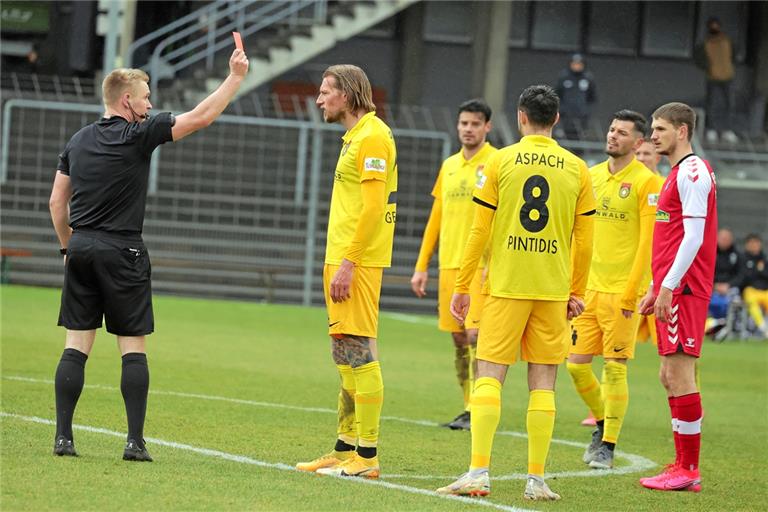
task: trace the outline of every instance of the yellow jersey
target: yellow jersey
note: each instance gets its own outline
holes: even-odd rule
[[[519,142],[498,151],[489,158],[474,195],[475,203],[496,210],[489,242],[491,257],[489,270],[490,294],[497,297],[538,300],[567,301],[570,295],[571,273],[571,237],[576,215],[593,213],[595,205],[590,176],[585,163],[579,158],[561,147],[551,138],[539,135],[524,136]]]
[[[498,150],[487,141],[478,152],[469,160],[465,159],[462,150],[446,159],[442,164],[431,195],[442,202],[442,211],[439,236],[439,269],[459,268],[467,240],[472,226],[474,214],[473,192],[482,174],[483,169],[489,157]],[[484,267],[485,256],[479,267]]]
[[[659,176],[655,175],[643,164],[634,158],[628,165],[614,174],[610,173],[608,160],[592,167],[590,173],[597,203],[594,232],[592,260],[587,288],[595,291],[611,293],[621,293],[625,291],[639,246],[641,217],[655,217],[657,200],[660,190]],[[648,261],[646,274],[650,276],[650,261]],[[641,282],[646,283],[647,279],[643,278]]]
[[[392,247],[396,219],[397,157],[395,143],[390,128],[371,111],[363,116],[353,128],[346,132],[342,138],[343,142],[335,172],[329,217],[325,263],[336,265],[340,265],[355,234],[362,205],[361,182],[368,180],[379,180],[385,182],[387,202],[386,208],[370,244],[363,254],[358,265],[368,267],[389,267],[391,263]]]

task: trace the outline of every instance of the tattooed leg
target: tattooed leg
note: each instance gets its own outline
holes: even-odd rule
[[[346,360],[352,368],[356,368],[372,362],[378,360],[376,339],[362,336],[350,335],[345,335],[343,339],[339,342],[343,347]]]
[[[336,365],[349,365],[346,354],[344,346],[344,340],[331,337],[331,351],[333,360]]]

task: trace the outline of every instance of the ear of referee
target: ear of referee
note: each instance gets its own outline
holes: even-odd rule
[[[58,324],[66,328],[66,344],[54,377],[57,421],[54,454],[76,456],[72,431],[73,414],[83,387],[85,364],[103,318],[108,332],[115,335],[122,357],[121,389],[127,413],[128,433],[123,460],[152,461],[144,445],[143,432],[149,384],[145,337],[154,331],[149,258],[142,236],[151,154],[160,144],[177,141],[209,125],[219,116],[236,94],[248,70],[248,58],[242,50],[234,50],[229,62],[230,73],[218,88],[192,110],[177,116],[164,112],[150,117],[151,106],[148,74],[138,69],[116,69],[107,75],[102,85],[105,113],[101,119],[80,129],[69,141],[60,156],[49,205],[52,219],[64,257],[64,280]]]

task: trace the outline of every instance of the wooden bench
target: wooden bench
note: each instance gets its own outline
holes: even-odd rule
[[[4,248],[0,247],[0,284],[6,284],[9,282],[11,266],[10,261],[11,257],[28,257],[32,256],[31,251],[19,249]]]

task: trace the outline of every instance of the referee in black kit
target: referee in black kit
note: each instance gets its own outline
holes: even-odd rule
[[[230,74],[217,89],[191,111],[175,117],[166,111],[150,118],[151,107],[147,73],[137,69],[115,69],[103,80],[102,88],[105,111],[104,117],[78,131],[70,140],[61,154],[50,200],[50,212],[65,260],[65,274],[58,325],[66,327],[66,344],[55,374],[55,388],[57,423],[53,454],[76,456],[72,430],[73,414],[84,383],[84,368],[95,339],[96,330],[105,318],[107,331],[116,335],[122,358],[121,390],[126,408],[128,427],[127,443],[123,455],[124,460],[153,461],[142,440],[149,384],[145,337],[154,331],[149,257],[141,236],[144,218],[151,153],[161,144],[178,140],[211,124],[232,100],[248,70],[249,63],[244,51],[235,49],[229,61]]]

